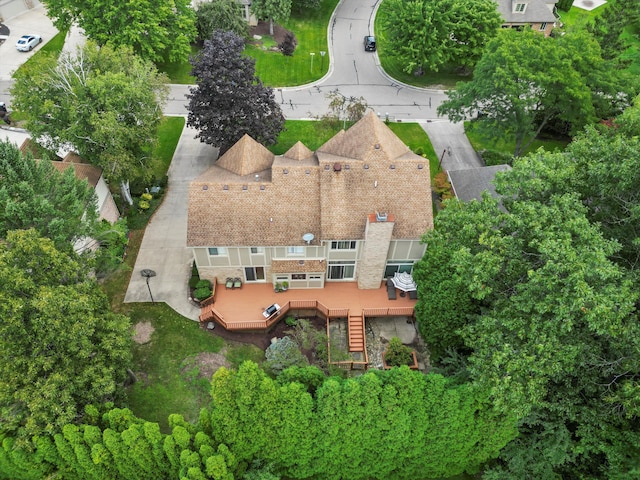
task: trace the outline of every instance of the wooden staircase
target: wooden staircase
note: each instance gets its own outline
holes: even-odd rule
[[[363,315],[354,315],[350,313],[348,319],[348,334],[349,352],[365,352],[365,328]]]

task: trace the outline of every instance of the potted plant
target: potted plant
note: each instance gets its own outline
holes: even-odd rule
[[[289,281],[283,281],[282,284],[282,291],[284,291],[288,290],[289,283],[287,282]]]
[[[398,337],[392,337],[386,350],[383,354],[383,365],[385,369],[389,369],[393,367],[398,367],[403,365],[407,365],[412,369],[416,369],[418,368],[416,355],[414,350],[403,344]]]
[[[277,294],[278,293],[283,291],[283,287],[281,283],[280,282],[276,282],[274,286],[274,290]]]

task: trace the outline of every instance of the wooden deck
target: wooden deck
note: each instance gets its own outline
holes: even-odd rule
[[[363,334],[364,319],[368,316],[412,315],[416,301],[409,298],[398,295],[396,300],[388,300],[386,284],[382,283],[379,289],[359,290],[356,282],[327,282],[324,289],[290,289],[284,292],[275,293],[271,284],[244,284],[240,289],[226,289],[224,284],[218,284],[215,289],[215,296],[212,302],[202,308],[200,319],[202,322],[215,321],[229,330],[264,330],[270,328],[275,323],[286,316],[285,309],[318,309],[325,317],[353,317],[353,340],[350,334],[350,350],[356,351],[364,347]],[[284,307],[282,312],[266,320],[261,313],[274,302]],[[361,326],[356,326],[359,321]]]

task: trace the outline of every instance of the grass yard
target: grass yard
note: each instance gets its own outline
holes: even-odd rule
[[[157,64],[158,71],[165,73],[169,78],[171,83],[178,84],[187,84],[185,85],[195,84],[195,78],[190,75],[192,67],[188,60],[183,62],[166,62]],[[191,56],[196,55],[200,50],[199,46],[193,45],[191,47]]]
[[[468,121],[464,123],[466,134],[475,151],[490,150],[512,155],[515,150],[515,141],[511,140],[499,139],[495,142],[482,137],[474,131],[474,122]],[[551,152],[564,150],[570,141],[569,139],[535,139],[528,148],[525,149],[522,153],[523,156],[529,153],[534,152],[540,148]]]
[[[322,0],[320,10],[310,10],[303,16],[293,16],[281,26],[295,33],[298,43],[293,56],[288,57],[279,52],[270,51],[250,45],[246,46],[245,53],[256,59],[256,73],[265,85],[273,87],[303,85],[319,79],[328,71],[329,63],[327,33],[329,20],[339,0]],[[328,53],[323,60],[320,54],[321,50]],[[315,54],[312,60],[311,53]]]
[[[280,135],[277,143],[268,149],[276,155],[283,154],[299,140],[312,151],[316,150],[342,129],[342,123],[333,127],[329,124],[317,121],[295,120],[286,120],[285,129]],[[425,131],[416,123],[406,123],[389,123],[388,125],[391,129],[412,151],[417,152],[420,148],[429,160],[432,178],[437,172],[438,166],[438,158]],[[353,123],[347,122],[347,130]]]

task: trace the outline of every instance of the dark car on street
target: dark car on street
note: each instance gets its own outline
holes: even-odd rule
[[[372,52],[376,50],[376,46],[375,37],[373,36],[365,36],[364,39],[364,50],[366,51],[370,51]]]

